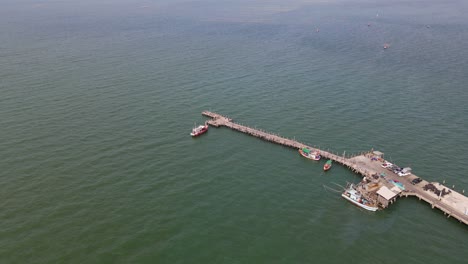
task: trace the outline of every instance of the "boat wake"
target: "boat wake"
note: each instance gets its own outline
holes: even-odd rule
[[[338,193],[342,193],[342,191],[341,190],[337,190],[330,187],[326,185],[323,185],[324,189],[328,191],[332,191]]]

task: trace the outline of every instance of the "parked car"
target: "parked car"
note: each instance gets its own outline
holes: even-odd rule
[[[402,169],[397,173],[400,177],[410,175],[411,173],[411,168],[407,167]]]
[[[393,166],[393,164],[388,162],[384,162],[381,166],[381,167],[386,168]]]
[[[401,171],[396,174],[401,177],[410,175],[412,173],[408,172],[405,172]]]
[[[396,165],[393,169],[393,171],[396,175],[397,174],[401,172],[402,172],[402,168],[401,168],[397,166]]]
[[[422,179],[418,177],[418,178],[413,179],[411,182],[411,184],[415,185],[421,182],[422,180]]]

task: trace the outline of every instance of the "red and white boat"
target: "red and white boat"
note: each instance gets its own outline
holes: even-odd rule
[[[204,125],[199,125],[201,126],[195,127],[193,128],[191,133],[189,134],[193,137],[199,136],[199,135],[203,134],[208,131],[208,123],[207,125],[206,121]]]
[[[329,160],[324,164],[323,170],[324,168],[324,171],[328,171],[331,167],[332,166],[332,162],[333,161]]]
[[[298,150],[301,155],[306,158],[318,161],[319,160],[321,159],[321,156],[319,152],[312,152],[308,149],[307,148],[303,148]]]

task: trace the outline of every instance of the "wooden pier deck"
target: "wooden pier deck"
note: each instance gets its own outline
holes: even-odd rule
[[[432,192],[424,190],[423,186],[429,182],[424,181],[417,185],[412,185],[411,180],[418,177],[413,174],[405,177],[400,177],[394,173],[388,171],[381,167],[382,162],[374,161],[368,157],[368,153],[364,155],[359,155],[349,158],[337,155],[330,152],[312,147],[298,141],[280,136],[257,129],[235,123],[232,119],[222,115],[208,111],[205,111],[201,114],[212,119],[206,121],[210,126],[218,127],[223,126],[273,143],[297,149],[303,148],[307,148],[314,151],[320,151],[321,156],[347,167],[356,173],[364,177],[371,177],[376,174],[384,173],[387,175],[384,180],[384,185],[391,187],[390,180],[398,181],[404,184],[406,190],[399,194],[404,197],[415,196],[424,201],[430,204],[432,208],[436,208],[440,210],[448,217],[452,217],[465,224],[468,225],[468,197],[436,182],[431,183],[441,189],[450,190],[450,194],[443,197],[439,197]]]

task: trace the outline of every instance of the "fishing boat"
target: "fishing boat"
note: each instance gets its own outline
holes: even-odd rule
[[[327,171],[331,168],[332,164],[332,161],[330,160],[328,160],[325,164],[323,168],[325,170],[323,171]]]
[[[195,127],[193,128],[191,133],[189,134],[193,137],[195,137],[205,133],[208,131],[208,123],[207,125],[206,121],[204,125],[199,125],[201,126]]]
[[[352,183],[345,190],[342,195],[342,197],[354,204],[360,207],[370,211],[375,211],[379,208],[376,205],[372,204],[372,202],[365,199]]]
[[[313,152],[307,148],[301,148],[303,149],[299,149],[299,153],[304,157],[310,159],[315,160],[317,161],[321,159],[321,157],[320,152],[316,151],[313,151]]]

